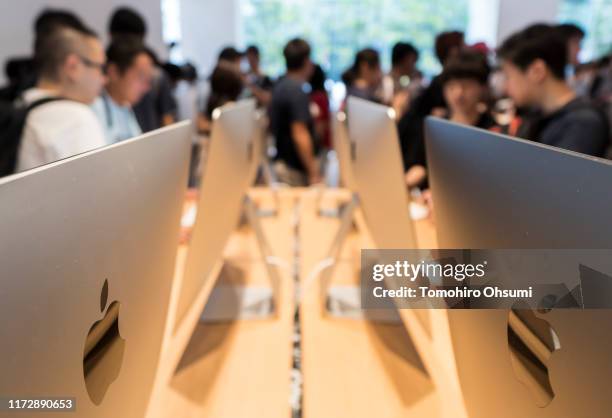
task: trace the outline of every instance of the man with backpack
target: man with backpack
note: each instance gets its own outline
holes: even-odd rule
[[[15,171],[21,171],[65,158],[100,147],[106,144],[103,130],[96,116],[89,106],[100,93],[105,81],[104,71],[105,55],[102,45],[96,35],[86,28],[78,29],[63,27],[59,27],[40,39],[36,49],[35,60],[38,72],[38,79],[36,87],[26,90],[21,97],[21,113],[17,112],[17,125],[22,122],[20,140],[16,149]],[[4,138],[4,160],[11,151],[6,151],[6,144],[12,142]],[[9,132],[17,133],[20,129],[18,125]]]

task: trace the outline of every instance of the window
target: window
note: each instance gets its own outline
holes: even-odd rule
[[[433,51],[434,35],[445,30],[466,30],[468,17],[468,0],[438,0],[434,1],[412,0],[242,0],[240,9],[242,25],[242,38],[246,44],[257,44],[261,50],[263,68],[272,75],[284,73],[283,46],[291,37],[302,36],[312,44],[314,60],[323,66],[330,78],[338,80],[344,70],[350,66],[358,49],[371,46],[379,51],[384,67],[390,66],[390,49],[396,41],[405,40],[413,43],[421,52],[419,68],[427,74],[435,74],[440,68]]]
[[[180,45],[182,39],[180,9],[180,0],[161,0],[162,22],[162,33],[165,44],[172,47],[170,51],[170,62],[181,63],[183,59],[182,53]]]
[[[612,24],[612,0],[561,0],[560,4],[559,21],[574,23],[581,27],[588,33],[583,43],[583,48],[581,60],[586,61],[598,58],[608,53],[612,52]]]

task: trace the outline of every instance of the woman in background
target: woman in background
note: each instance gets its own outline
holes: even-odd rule
[[[376,93],[382,80],[383,74],[381,68],[380,58],[379,54],[375,49],[367,48],[357,52],[354,63],[341,77],[347,89],[347,97],[352,96],[358,97],[363,99],[380,103],[381,99]]]
[[[325,88],[325,84],[326,76],[320,65],[315,63],[312,76],[309,81],[311,88],[310,98],[311,104],[311,113],[313,117],[315,125],[315,133],[317,141],[321,146],[324,151],[331,149],[330,120],[330,109],[328,93]]]
[[[233,67],[224,63],[219,63],[215,68],[209,78],[210,88],[210,93],[206,101],[204,111],[198,118],[198,131],[202,134],[209,134],[212,122],[212,114],[215,109],[231,102],[237,101],[244,89],[244,82],[240,73],[236,71]]]

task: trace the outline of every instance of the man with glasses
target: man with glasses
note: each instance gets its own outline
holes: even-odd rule
[[[24,92],[21,99],[25,106],[37,106],[29,112],[23,131],[16,170],[21,171],[49,163],[100,147],[106,144],[103,130],[96,116],[89,106],[99,94],[105,82],[104,68],[105,64],[105,54],[102,46],[96,35],[86,28],[79,29],[60,27],[38,40],[35,56],[38,73],[38,80],[36,86]]]
[[[120,41],[114,40],[107,50],[107,60],[106,73],[108,81],[104,92],[94,103],[93,108],[105,130],[107,143],[111,144],[140,135],[142,131],[134,113],[133,108],[150,89],[154,71],[154,63],[143,43],[135,39],[126,38]]]

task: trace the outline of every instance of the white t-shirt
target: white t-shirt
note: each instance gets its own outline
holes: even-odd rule
[[[96,116],[89,106],[74,101],[62,100],[45,104],[32,110],[27,117],[23,132],[18,156],[17,171],[22,171],[76,155],[106,145],[104,132]],[[22,98],[23,103],[28,105],[42,98],[55,96],[52,92],[33,88],[24,92]]]

